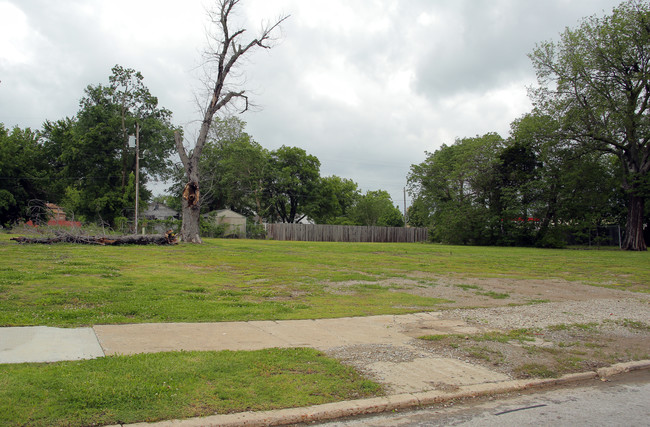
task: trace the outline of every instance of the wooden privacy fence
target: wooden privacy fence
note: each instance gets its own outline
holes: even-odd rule
[[[427,228],[421,228],[358,226],[322,225],[286,223],[266,224],[267,238],[278,240],[301,241],[353,242],[418,242],[427,241]]]

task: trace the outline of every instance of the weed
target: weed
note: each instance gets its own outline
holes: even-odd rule
[[[515,371],[518,375],[526,377],[547,378],[556,378],[559,376],[557,372],[544,365],[538,364],[526,364],[515,368]]]
[[[480,286],[467,284],[456,284],[458,285],[454,285],[454,286],[462,289],[467,291],[472,290],[478,290],[482,289]]]
[[[427,335],[419,337],[419,339],[429,341],[441,341],[450,336],[448,335],[444,335],[440,334],[438,335]]]
[[[592,332],[597,330],[600,324],[593,322],[588,323],[563,324],[552,325],[547,327],[548,330],[553,331],[569,331],[575,329],[583,331]]]
[[[490,332],[482,334],[469,336],[471,340],[479,342],[482,341],[490,341],[503,343],[507,343],[511,341],[517,341],[521,343],[528,341],[534,341],[534,337],[532,337],[532,333],[527,329],[519,329],[515,330],[512,330],[506,333],[498,332]]]
[[[572,355],[558,358],[557,360],[558,368],[562,371],[572,371],[577,369],[581,367],[584,359],[575,355],[578,352],[573,352]]]
[[[496,364],[498,364],[503,361],[503,354],[499,351],[480,346],[469,346],[466,350],[469,355],[475,358],[480,359]]]
[[[550,300],[546,299],[532,299],[527,302],[526,305],[533,305],[547,303],[551,302]]]
[[[587,348],[592,349],[599,349],[603,347],[603,345],[598,343],[585,342],[585,343],[581,344]]]
[[[636,321],[628,319],[623,319],[622,321],[616,322],[622,325],[621,326],[632,329],[642,331],[650,331],[650,325],[647,324],[639,321]]]
[[[487,291],[489,292],[476,292],[477,295],[488,296],[491,298],[496,299],[506,299],[510,297],[511,296],[507,293],[500,293],[492,291]]]

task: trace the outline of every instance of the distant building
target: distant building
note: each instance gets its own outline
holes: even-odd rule
[[[48,215],[50,220],[57,221],[63,221],[67,220],[65,211],[62,208],[55,204],[51,203],[46,203],[46,206],[48,210]]]
[[[224,237],[229,237],[246,238],[246,217],[229,209],[224,209],[222,210],[214,211],[209,214],[209,217],[215,218],[216,224],[219,225],[226,225]]]
[[[155,202],[149,204],[147,209],[143,213],[144,219],[157,220],[178,219],[179,215],[179,212],[161,203]]]
[[[47,222],[45,225],[49,226],[60,227],[81,227],[81,222],[77,221],[73,221],[67,220],[67,216],[65,211],[59,206],[55,204],[51,203],[46,203],[45,207],[47,211]],[[38,227],[38,224],[34,224],[32,220],[28,220],[25,224],[33,227]]]

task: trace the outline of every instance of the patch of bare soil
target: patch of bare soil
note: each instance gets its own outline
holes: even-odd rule
[[[504,373],[514,378],[547,377],[555,377],[572,372],[583,372],[618,363],[639,360],[646,360],[650,358],[650,325],[638,323],[628,324],[622,323],[613,323],[564,325],[559,327],[552,327],[526,332],[514,339],[507,340],[508,334],[495,334],[464,336],[451,335],[431,341],[423,340],[418,341],[418,347],[428,352],[462,360]]]
[[[434,353],[458,358],[503,372],[515,378],[538,377],[553,377],[568,373],[585,371],[622,362],[650,359],[650,296],[624,291],[600,292],[613,290],[597,288],[591,293],[592,288],[587,286],[582,289],[587,297],[568,299],[563,301],[514,306],[447,310],[442,313],[441,319],[461,320],[472,326],[484,329],[482,334],[451,335],[432,341],[416,340],[418,347]],[[615,298],[604,298],[606,294],[615,295]],[[565,296],[574,293],[570,290]]]
[[[364,371],[364,366],[382,360],[397,361],[434,355],[454,358],[503,373],[513,378],[544,377],[556,377],[567,373],[582,372],[622,362],[650,359],[650,295],[559,280],[465,279],[438,278],[434,280],[389,279],[378,283],[396,292],[407,292],[423,296],[447,299],[454,302],[441,305],[440,319],[456,320],[480,331],[475,333],[447,334],[442,330],[430,340],[420,339],[425,331],[416,324],[402,332],[414,339],[409,347],[373,346],[357,346],[335,349],[332,355]],[[361,282],[329,284],[331,292],[345,292],[347,287]]]
[[[366,282],[356,281],[329,283],[327,287],[329,292],[336,294],[344,294],[352,292],[354,286],[362,284],[372,284],[386,287],[395,292],[404,292],[425,297],[440,298],[452,301],[441,306],[441,308],[456,308],[497,307],[544,302],[581,301],[603,299],[628,298],[631,293],[626,291],[588,285],[580,283],[554,279],[544,280],[535,279],[527,280],[521,280],[502,278],[472,278],[456,279],[445,277],[429,277],[421,280],[393,278],[375,282]]]

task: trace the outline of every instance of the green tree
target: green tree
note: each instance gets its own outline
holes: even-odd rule
[[[558,125],[552,117],[529,114],[513,122],[508,146],[505,151],[524,150],[527,161],[519,161],[507,156],[503,156],[494,191],[502,195],[522,193],[523,197],[515,200],[504,197],[498,201],[498,207],[504,211],[507,217],[521,212],[540,220],[532,224],[505,224],[513,228],[526,229],[526,239],[540,246],[563,246],[566,232],[576,233],[583,229],[606,224],[619,223],[624,202],[621,198],[620,177],[617,171],[618,161],[616,157],[587,150],[563,140],[558,132]],[[504,237],[516,245],[517,238],[504,232]],[[508,180],[506,176],[514,176],[514,181]]]
[[[216,209],[228,208],[249,217],[255,216],[260,220],[266,214],[262,202],[265,185],[264,181],[269,167],[269,153],[248,134],[244,130],[246,123],[235,117],[229,117],[225,119],[216,119],[213,124],[210,138],[206,144],[199,164],[201,176],[203,177],[203,209],[208,211]]]
[[[318,206],[310,216],[316,223],[325,224],[352,225],[349,215],[354,205],[358,202],[360,195],[357,183],[349,179],[343,178],[334,175],[329,177],[322,177],[320,181],[318,199]]]
[[[443,145],[433,153],[427,153],[427,158],[423,163],[411,166],[411,170],[408,176],[409,190],[412,197],[420,200],[419,210],[428,209],[432,223],[431,234],[434,240],[450,243],[463,244],[471,243],[484,244],[492,242],[498,220],[490,212],[490,198],[492,194],[493,176],[500,151],[504,145],[504,141],[498,134],[489,133],[482,136],[459,139],[451,146]]]
[[[318,211],[320,175],[320,161],[314,155],[309,155],[301,148],[283,146],[271,152],[265,187],[265,204],[268,208],[271,216],[285,223],[296,223]]]
[[[566,30],[557,42],[550,41],[541,43],[530,56],[537,73],[539,85],[533,92],[533,101],[538,110],[553,117],[559,123],[563,138],[587,150],[614,155],[619,159],[622,170],[622,185],[627,195],[627,215],[623,248],[629,250],[647,250],[643,232],[645,202],[649,195],[646,187],[650,166],[650,3],[638,0],[629,0],[615,8],[612,14],[601,18],[595,16],[584,19],[579,28]]]
[[[63,202],[78,215],[90,220],[103,220],[113,224],[114,218],[128,216],[134,208],[134,185],[129,185],[129,175],[135,168],[135,150],[128,148],[128,135],[137,133],[134,125],[138,122],[141,153],[140,170],[140,200],[142,204],[151,196],[145,185],[150,178],[165,178],[170,174],[172,164],[169,159],[174,147],[174,129],[170,122],[171,114],[168,110],[158,107],[157,101],[142,84],[142,76],[133,70],[115,66],[110,77],[111,86],[88,86],[80,103],[80,109],[74,119],[68,118],[54,122],[48,121],[43,126],[44,146],[52,173],[55,178],[47,188],[52,201]]]
[[[49,181],[49,171],[46,164],[44,153],[37,134],[29,129],[22,129],[15,127],[11,132],[0,123],[0,226],[7,226],[22,219],[37,219],[36,217],[44,213],[42,210],[29,210],[35,200],[43,202],[46,197],[43,185]],[[37,204],[42,207],[42,202]]]
[[[499,231],[495,237],[494,243],[504,245],[528,246],[533,244],[536,238],[539,217],[540,187],[539,175],[540,171],[540,165],[534,145],[520,138],[511,138],[499,154],[494,173],[490,209],[499,220]]]
[[[425,200],[421,197],[423,196],[419,196],[414,199],[412,203],[408,208],[407,212],[408,216],[408,224],[413,227],[422,227],[427,228],[432,226],[432,220],[429,209]]]
[[[395,207],[389,193],[384,190],[377,190],[375,191],[368,191],[363,195],[359,197],[350,214],[351,217],[357,225],[370,226],[399,227],[404,226],[404,219],[399,209]]]

